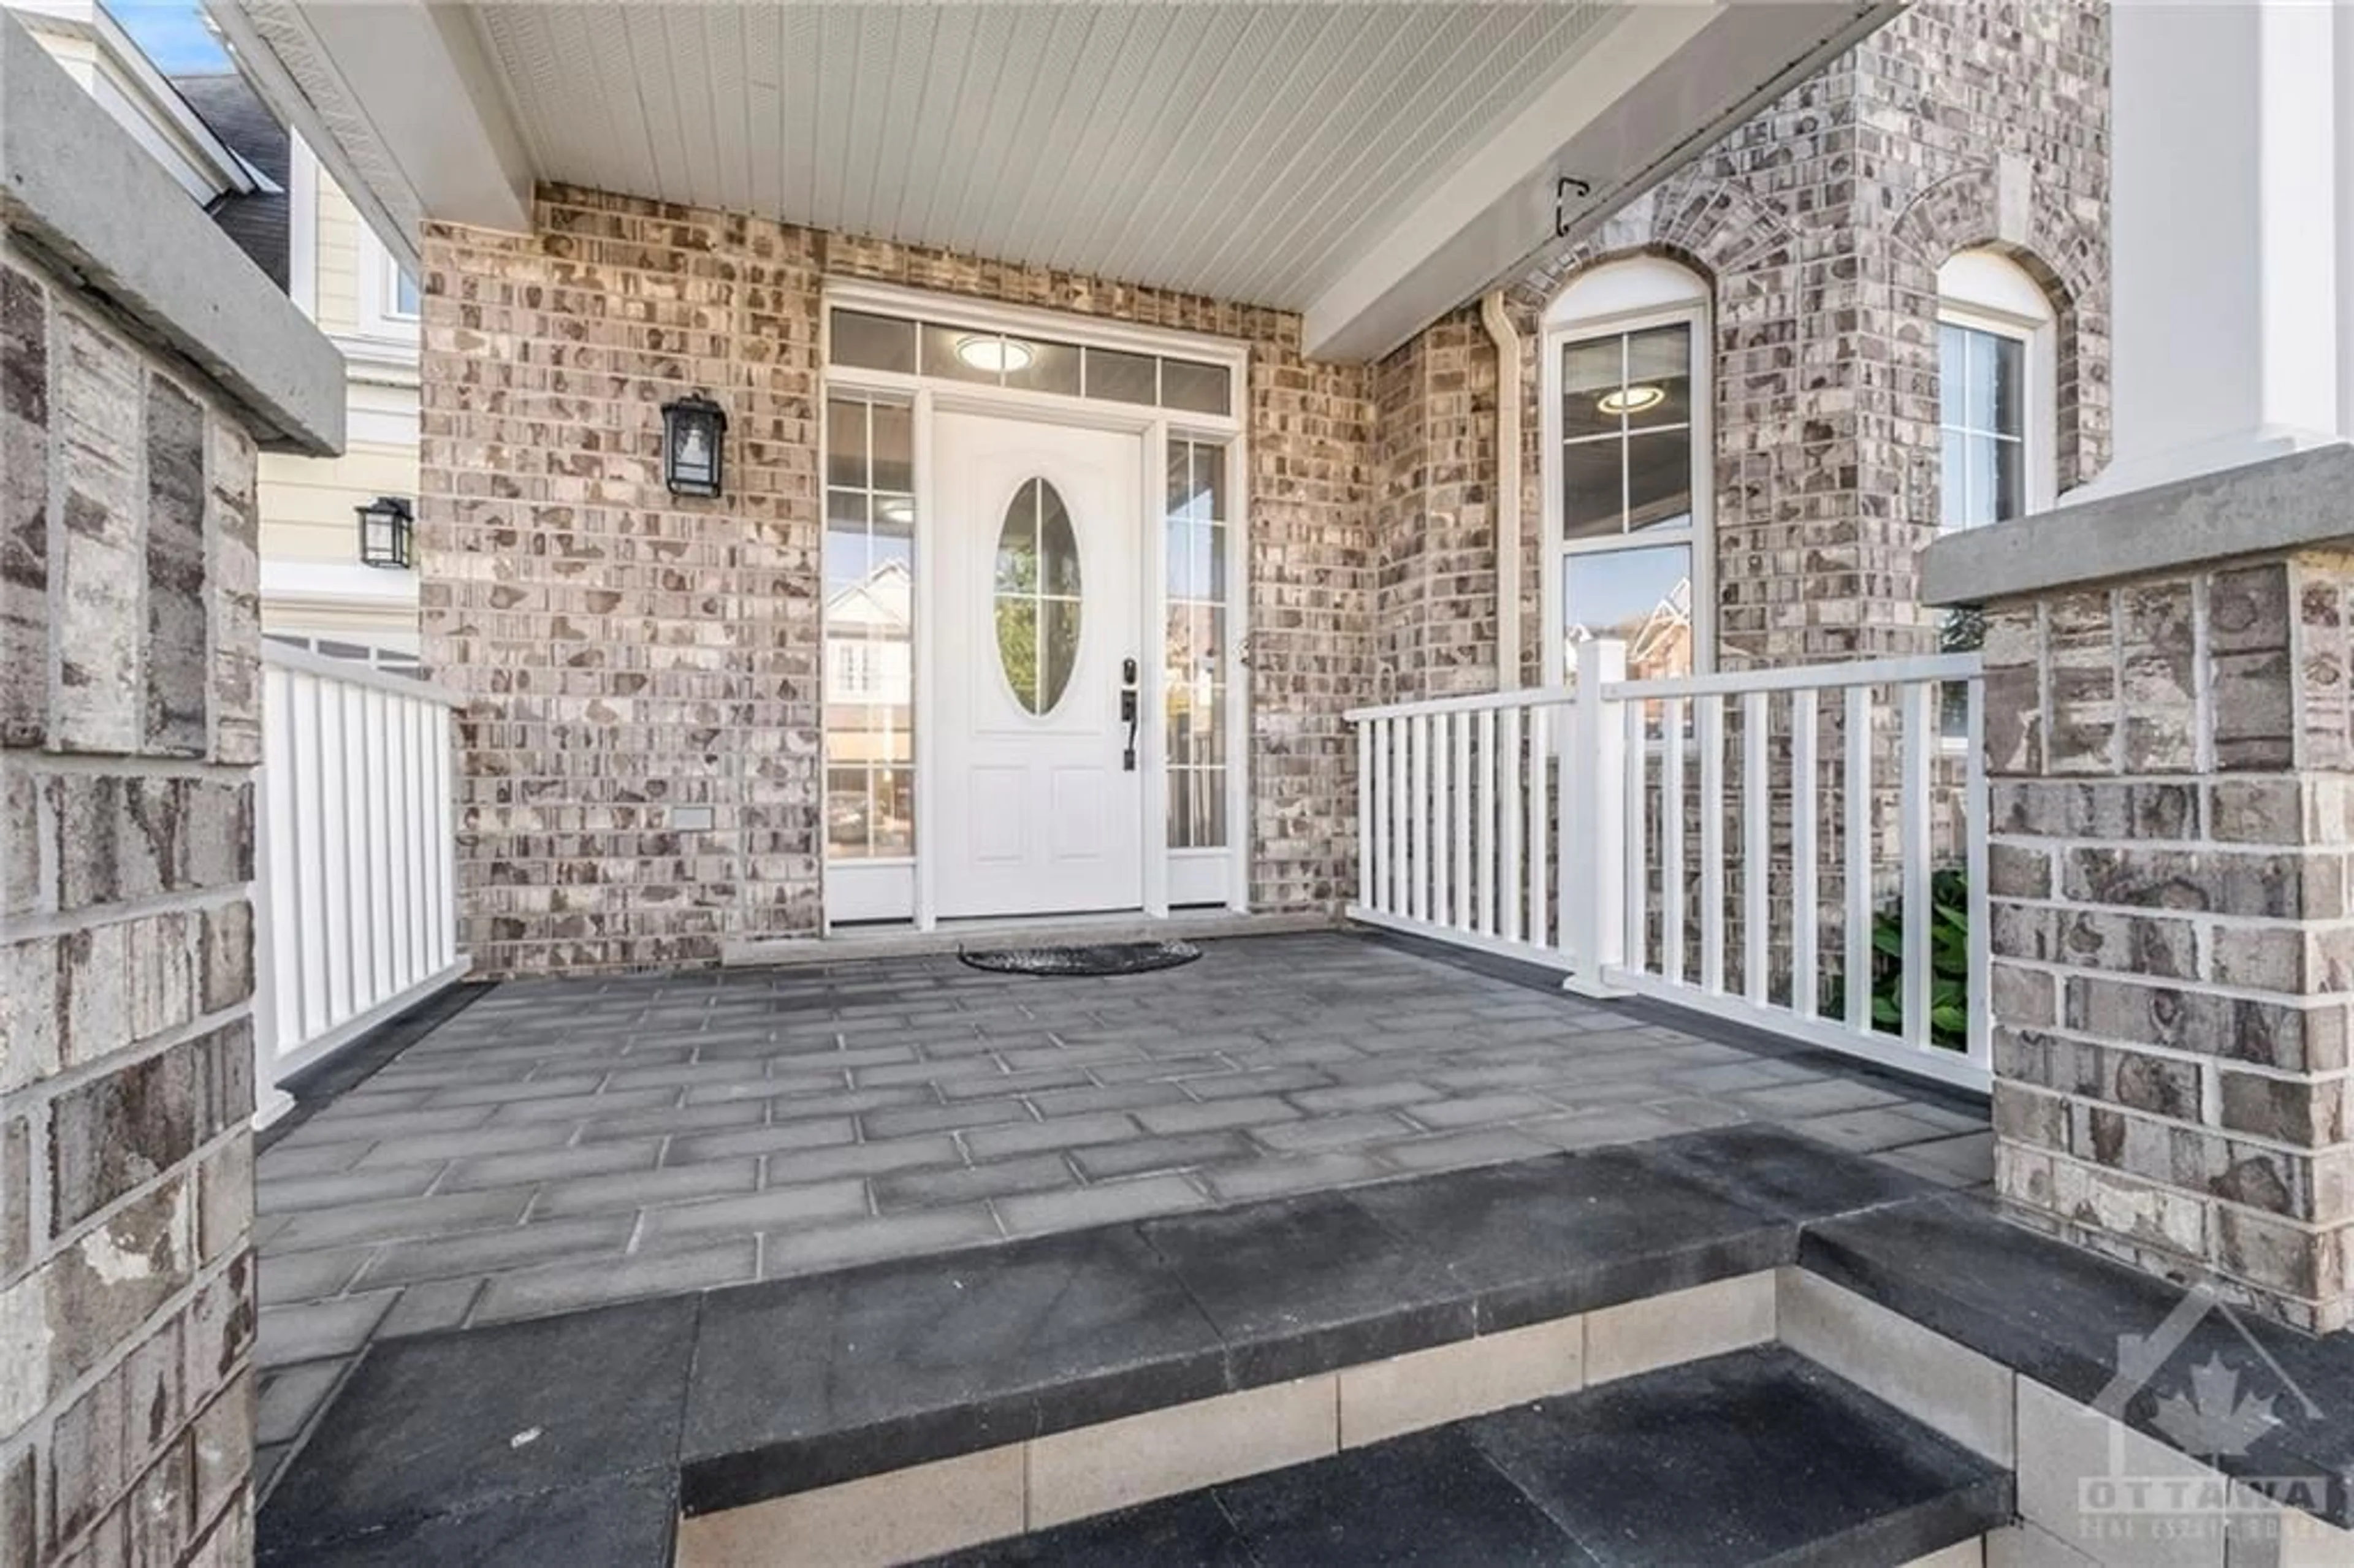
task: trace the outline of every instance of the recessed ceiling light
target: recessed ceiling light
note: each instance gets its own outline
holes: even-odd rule
[[[958,357],[971,368],[991,374],[1008,374],[1025,369],[1033,360],[1033,353],[1029,346],[1022,343],[999,337],[975,334],[959,338],[954,348]]]
[[[1597,408],[1602,414],[1614,417],[1636,414],[1649,410],[1665,400],[1666,391],[1659,386],[1632,386],[1606,394],[1597,401]]]
[[[877,507],[877,514],[884,520],[894,524],[904,524],[913,523],[915,511],[911,499],[896,498],[880,502]]]

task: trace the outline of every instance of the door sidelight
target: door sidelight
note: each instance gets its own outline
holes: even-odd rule
[[[1134,656],[1123,659],[1119,714],[1120,719],[1128,726],[1123,761],[1123,771],[1135,772],[1138,766],[1137,740],[1140,717],[1139,665]]]

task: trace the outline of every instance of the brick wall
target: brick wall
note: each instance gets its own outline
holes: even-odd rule
[[[1543,308],[1584,267],[1626,255],[1661,254],[1696,270],[1713,286],[1717,651],[1723,669],[1935,651],[1936,618],[1919,609],[1916,557],[1935,535],[1940,505],[1935,270],[1956,251],[1985,246],[2009,254],[2042,284],[2059,316],[2059,458],[2062,490],[2100,471],[2108,450],[2106,190],[2107,44],[2103,8],[2085,0],[2008,0],[1999,4],[1918,4],[1611,218],[1596,236],[1547,258],[1510,289],[1510,306],[1523,334],[1524,672],[1533,678],[1542,636],[1538,340]],[[1490,395],[1459,440],[1494,425]],[[1425,335],[1450,335],[1453,317]]]
[[[2318,550],[2049,593],[1989,607],[1987,659],[1998,1189],[2009,1202],[2074,1240],[2176,1277],[2210,1278],[2296,1326],[2327,1332],[2354,1322],[2354,1186],[2349,1110],[2349,974],[2354,974],[2354,914],[2347,874],[2354,846],[2354,714],[2348,702],[2354,555]]]
[[[711,962],[726,938],[812,934],[819,919],[821,501],[817,468],[819,310],[825,278],[857,278],[1238,338],[1251,344],[1253,903],[1267,910],[1329,907],[1352,863],[1342,707],[1368,689],[1371,593],[1363,516],[1370,495],[1371,372],[1301,361],[1296,316],[608,195],[549,187],[529,237],[434,226],[426,235],[421,580],[426,662],[473,701],[461,719],[461,850],[464,944],[488,975]],[[659,404],[699,385],[728,404],[731,477],[726,496],[706,503],[669,496],[657,469]],[[673,832],[669,807],[711,806],[709,832]]]
[[[14,251],[0,251],[0,1563],[249,1562],[253,1304],[251,1217],[251,769],[260,758],[253,450],[248,436],[184,370],[164,366]]]

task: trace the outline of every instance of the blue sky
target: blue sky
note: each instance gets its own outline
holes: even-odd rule
[[[162,71],[171,75],[231,69],[228,57],[206,27],[202,6],[192,0],[104,0],[109,11]]]

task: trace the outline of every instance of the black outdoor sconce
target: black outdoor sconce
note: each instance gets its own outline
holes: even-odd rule
[[[721,495],[724,477],[724,440],[727,418],[719,405],[698,392],[663,406],[664,472],[667,488],[672,494],[712,498]]]
[[[413,509],[405,499],[387,496],[355,508],[359,521],[361,561],[372,567],[406,570],[413,565]]]

